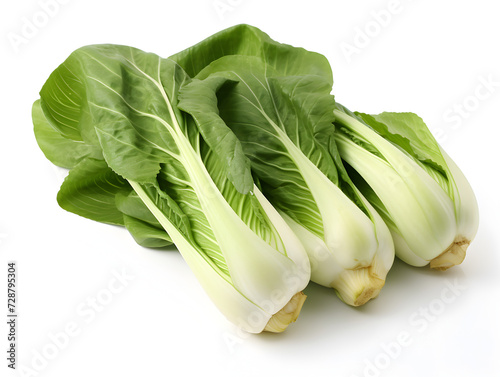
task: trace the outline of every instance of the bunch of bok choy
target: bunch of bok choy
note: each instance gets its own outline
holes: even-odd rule
[[[342,300],[351,305],[358,306],[377,296],[384,284],[386,276],[394,260],[394,246],[388,229],[380,216],[352,183],[343,166],[336,148],[332,126],[335,101],[331,93],[333,82],[330,65],[324,56],[275,42],[259,29],[246,25],[239,25],[223,31],[171,57],[196,78],[182,89],[180,107],[197,118],[197,114],[183,106],[183,97],[203,93],[216,93],[217,83],[221,78],[230,81],[217,94],[217,101],[212,101],[212,108],[202,108],[204,113],[211,112],[213,117],[223,120],[239,139],[266,196],[282,215],[303,243],[311,262],[311,280],[319,284],[334,288]]]
[[[48,160],[70,170],[57,195],[60,207],[91,220],[125,227],[142,247],[163,247],[174,243],[215,305],[231,322],[250,332],[281,332],[296,319],[306,298],[302,291],[310,281],[333,288],[344,302],[357,307],[378,296],[396,255],[413,266],[428,265],[440,271],[461,263],[478,227],[478,210],[474,194],[464,175],[436,141],[421,118],[411,113],[384,113],[377,115],[353,113],[336,102],[332,94],[333,79],[330,65],[325,56],[277,42],[258,29],[248,25],[238,25],[222,31],[166,59],[127,46],[97,45],[79,48],[50,75],[33,107],[32,115],[37,141]]]
[[[309,261],[301,243],[288,226],[254,184],[249,163],[239,142],[223,123],[205,119],[211,128],[203,139],[192,118],[177,108],[179,89],[191,80],[180,66],[173,61],[124,46],[103,45],[84,47],[76,51],[58,68],[54,71],[41,90],[41,99],[34,104],[33,116],[38,143],[48,158],[54,163],[71,169],[58,194],[59,204],[69,211],[99,221],[126,226],[139,242],[147,245],[160,246],[173,241],[212,300],[227,318],[249,332],[282,331],[298,316],[305,298],[301,292],[308,283],[310,275]],[[193,99],[201,103],[207,99],[200,97]]]

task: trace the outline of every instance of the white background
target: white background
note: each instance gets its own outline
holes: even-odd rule
[[[6,261],[17,260],[19,283],[18,363],[34,370],[36,376],[194,376],[213,372],[221,376],[457,376],[495,376],[500,368],[499,240],[499,178],[500,30],[498,2],[491,0],[462,1],[400,0],[394,10],[391,1],[272,1],[268,0],[144,1],[67,0],[47,14],[39,1],[2,1],[0,13],[1,37],[0,216],[0,312],[6,312]],[[167,57],[218,31],[239,22],[258,26],[274,39],[322,53],[328,57],[334,70],[336,98],[348,107],[370,113],[386,111],[412,111],[420,114],[472,183],[480,205],[481,225],[463,265],[442,273],[396,263],[379,298],[360,308],[349,308],[337,299],[333,291],[311,284],[306,290],[308,297],[298,321],[280,335],[241,336],[213,306],[177,252],[148,250],[137,245],[125,230],[82,219],[59,208],[54,198],[65,173],[45,160],[34,139],[29,109],[47,77],[73,50],[86,44],[113,43],[130,45]],[[120,289],[99,312],[89,310],[88,298],[104,296],[115,274],[124,272],[134,278],[114,286]],[[0,376],[6,375],[7,325],[0,326]],[[69,324],[74,331],[68,341],[61,334]],[[34,21],[40,26],[29,34],[25,24]],[[455,114],[454,105],[465,105],[466,113]],[[350,56],[342,51],[347,45],[358,50]],[[404,346],[393,346],[405,334],[408,339]],[[19,46],[11,40],[18,37],[25,38]],[[458,283],[453,292],[446,287]],[[39,355],[51,357],[44,363]]]

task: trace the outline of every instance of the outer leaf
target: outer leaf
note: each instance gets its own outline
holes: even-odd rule
[[[439,145],[422,119],[415,114],[411,113],[391,113],[385,112],[377,115],[371,115],[360,113],[355,113],[358,117],[383,137],[391,142],[406,152],[419,163],[424,170],[436,180],[452,199],[457,195],[454,185],[453,177],[447,166],[446,162],[441,152]]]
[[[100,148],[82,141],[66,138],[48,122],[43,112],[40,103],[40,99],[34,102],[32,110],[32,117],[34,126],[34,130],[37,142],[40,148],[48,159],[56,165],[66,168],[71,168],[85,158],[90,157],[98,159],[102,159],[102,154]]]
[[[129,217],[133,217],[146,223],[150,224],[155,227],[161,228],[161,224],[157,220],[144,204],[135,191],[132,190],[128,192],[119,192],[115,197],[115,202],[116,206],[120,212]]]
[[[145,247],[156,248],[162,248],[167,246],[172,245],[172,241],[164,229],[155,227],[150,224],[129,216],[124,215],[124,222],[125,226],[130,233],[138,244]]]
[[[40,104],[42,100],[37,100],[33,105],[32,115],[35,133],[38,143],[47,158],[56,165],[71,169],[77,166],[69,175],[58,194],[58,199],[62,208],[93,220],[120,225],[125,225],[140,245],[147,247],[162,247],[172,244],[170,238],[139,198],[135,194],[135,200],[128,200],[126,206],[121,200],[121,206],[116,202],[119,197],[128,198],[132,197],[133,192],[128,184],[111,170],[103,160],[100,146],[88,144],[81,140],[75,140],[65,137],[49,123],[43,112]],[[123,190],[117,189],[116,185],[123,186]],[[122,218],[122,212],[129,215]],[[139,219],[150,221],[148,223]]]
[[[326,58],[319,54],[285,44],[279,43],[271,39],[268,35],[257,28],[249,25],[241,24],[226,29],[177,54],[170,57],[181,65],[190,76],[194,77],[210,63],[222,57],[231,55],[252,56],[260,58],[276,71],[281,76],[291,76],[314,75],[321,76],[332,85],[333,81],[331,68]]]
[[[173,62],[163,62],[157,55],[147,54],[129,47],[109,45],[88,46],[75,51],[61,66],[52,73],[41,91],[41,103],[46,117],[60,134],[75,139],[85,140],[85,135],[93,135],[99,148],[103,150],[106,163],[101,163],[109,170],[105,173],[109,176],[117,173],[126,178],[158,186],[156,176],[160,170],[162,162],[170,163],[170,171],[175,170],[179,173],[186,175],[183,165],[176,159],[178,151],[177,144],[170,132],[165,132],[165,122],[169,121],[173,124],[168,102],[162,97],[162,92],[169,90],[176,95],[176,88],[187,78],[181,69]],[[93,214],[94,208],[78,208],[72,195],[78,195],[75,190],[69,191],[63,187],[59,196],[63,207],[100,221],[110,221],[124,225],[122,213],[115,207],[115,197],[108,199],[111,220]],[[156,188],[151,189],[158,194],[164,196],[162,208],[181,231],[189,238],[191,233],[189,222],[179,206],[164,193],[159,194]],[[69,176],[75,178],[73,186],[77,187],[80,179],[89,189],[93,179],[85,180],[84,174],[77,174],[78,170]],[[133,208],[126,208],[127,215],[145,221],[143,209]],[[158,77],[164,75],[166,82],[174,84],[167,89],[163,88],[161,78],[158,82],[151,76]],[[182,119],[183,115],[177,110],[173,113]],[[122,203],[116,202],[125,210]],[[177,173],[172,178],[180,177]],[[84,203],[89,206],[93,203]]]
[[[68,211],[93,220],[106,223],[120,225],[124,225],[123,214],[117,208],[115,204],[115,196],[120,193],[129,192],[131,189],[130,185],[123,179],[116,175],[107,165],[103,160],[98,160],[90,158],[86,158],[76,165],[69,173],[62,185],[58,194],[57,199],[60,206]]]
[[[352,117],[347,111],[336,111],[336,119],[338,131],[337,139],[342,158],[349,163],[370,186],[367,195],[374,205],[378,207],[392,229],[399,256],[412,265],[422,265],[444,253],[454,241],[457,231],[453,202],[449,194],[438,185],[442,182],[432,179],[441,173],[428,174],[431,168],[422,164],[409,153],[377,133],[356,117]],[[372,190],[380,200],[374,202]],[[361,189],[368,186],[360,186]]]
[[[407,153],[445,190],[453,201],[457,198],[458,194],[453,175],[450,170],[439,145],[430,131],[422,119],[417,115],[413,113],[400,113],[386,112],[376,115],[371,115],[357,112],[353,113],[349,111],[344,107],[340,105],[337,107],[342,111],[356,118],[374,130],[381,136]],[[372,153],[379,154],[368,143],[363,146],[372,151]]]
[[[98,146],[97,137],[93,125],[89,118],[89,114],[88,103],[84,100],[86,95],[86,88],[82,79],[85,67],[82,63],[78,56],[85,50],[80,49],[72,55],[52,73],[42,88],[40,95],[42,99],[41,106],[45,116],[50,125],[64,137],[76,141],[82,141],[88,144]],[[89,56],[89,60],[93,57]]]
[[[364,122],[378,132],[381,136],[397,145],[413,156],[424,162],[429,161],[444,170],[447,165],[441,153],[439,145],[422,119],[417,115],[413,113],[401,113],[385,112],[376,115],[372,115],[356,112],[355,114],[362,118]]]
[[[341,188],[344,193],[368,216],[372,219],[372,213],[366,206],[355,187],[346,171],[339,154],[337,148],[334,135],[334,127],[332,127],[333,117],[333,112],[336,106],[332,96],[328,95],[331,89],[331,85],[322,77],[316,76],[306,76],[302,77],[282,77],[275,79],[279,84],[280,88],[290,97],[291,102],[291,106],[306,110],[298,113],[299,123],[311,127],[313,132],[311,136],[305,137],[312,137],[328,151],[331,157],[326,160],[330,168],[326,171],[321,164],[316,164],[330,179],[334,183]]]
[[[124,225],[134,238],[141,246],[148,247],[164,247],[172,244],[172,241],[161,225],[133,190],[126,194],[118,193],[115,198],[115,202],[118,210],[122,212],[124,217]]]
[[[85,75],[83,79],[87,88],[87,97],[93,120],[105,158],[112,169],[127,179],[143,183],[152,183],[156,181],[156,176],[160,170],[160,162],[176,164],[179,148],[175,139],[175,112],[171,112],[169,107],[176,102],[177,89],[187,77],[173,62],[161,59],[156,55],[147,53],[123,46],[104,46],[88,46],[78,53],[78,58],[85,67]],[[163,88],[162,79],[172,84]]]

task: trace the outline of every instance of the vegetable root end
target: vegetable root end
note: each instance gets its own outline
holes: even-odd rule
[[[299,292],[294,295],[286,305],[279,311],[272,316],[268,322],[264,330],[268,332],[278,333],[282,332],[287,328],[289,324],[295,322],[299,315],[302,307],[307,296],[303,292]]]
[[[430,267],[437,270],[443,271],[448,269],[454,266],[461,264],[465,258],[467,249],[470,244],[470,241],[463,238],[455,240],[444,252],[435,258],[430,261]]]

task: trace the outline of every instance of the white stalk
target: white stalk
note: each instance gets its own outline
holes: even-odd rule
[[[220,281],[220,277],[215,279],[213,273],[208,274],[207,271],[214,271],[213,266],[206,262],[206,258],[201,258],[199,249],[195,251],[178,231],[173,231],[172,226],[166,218],[159,216],[158,210],[150,209],[163,226],[197,275],[208,294],[212,297],[219,308],[232,322],[238,323],[249,332],[260,332],[264,330],[271,317],[285,307],[308,283],[309,276],[307,256],[300,242],[290,237],[290,231],[284,228],[282,223],[276,228],[282,239],[288,238],[285,244],[289,249],[290,255],[286,255],[274,248],[254,233],[233,210],[222,195],[211,178],[200,157],[180,131],[173,134],[180,152],[181,162],[185,165],[204,213],[210,225],[225,260],[230,276],[229,282],[233,291],[244,299],[232,300],[234,294],[226,295],[231,288]],[[143,191],[136,183],[130,183],[149,207]],[[296,284],[289,284],[293,277]],[[268,207],[267,211],[276,220]],[[261,196],[259,201],[265,200]]]
[[[388,222],[396,248],[396,254],[404,261],[415,266],[422,266],[431,263],[431,268],[446,269],[461,262],[465,256],[465,250],[476,232],[478,220],[477,204],[470,185],[453,161],[441,150],[448,165],[451,181],[450,186],[453,191],[449,193],[429,174],[411,157],[356,119],[342,112],[335,110],[335,117],[339,123],[374,147],[384,157],[382,159],[354,142],[347,136],[339,132],[337,136],[337,143],[341,157],[355,169],[370,186],[386,208],[390,218]]]
[[[311,162],[280,128],[275,127],[290,155],[308,186],[321,214],[324,230],[324,239],[321,239],[282,212],[282,216],[304,244],[312,265],[311,280],[325,286],[332,287],[337,290],[339,297],[347,303],[356,306],[361,305],[377,295],[384,283],[386,275],[394,257],[394,247],[387,227],[375,211],[376,219],[375,223]],[[386,269],[382,268],[376,276],[363,269],[370,269],[375,259],[379,258],[381,254],[387,255],[391,261]],[[380,265],[387,265],[386,261]],[[380,240],[376,237],[382,235]]]
[[[457,218],[457,232],[458,236],[463,238],[470,242],[474,239],[478,229],[479,221],[479,212],[476,198],[471,186],[463,173],[456,164],[441,147],[441,152],[454,179],[456,188],[458,195],[456,195],[455,206]]]

